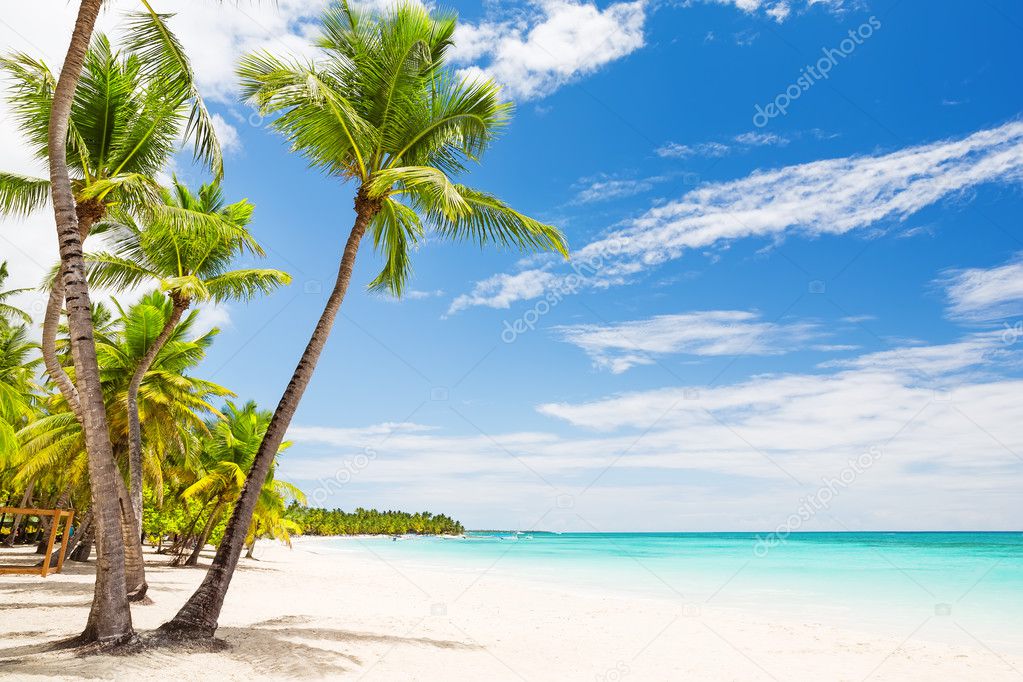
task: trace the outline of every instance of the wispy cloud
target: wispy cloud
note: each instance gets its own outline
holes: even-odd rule
[[[949,305],[949,312],[952,317],[970,321],[990,321],[1023,315],[1023,254],[1018,254],[1010,262],[991,268],[975,268],[947,271],[941,282],[945,287]]]
[[[581,187],[572,202],[579,204],[595,203],[630,197],[652,190],[657,184],[666,180],[666,176],[654,176],[642,178],[619,178],[603,175],[596,178],[587,179],[580,181]]]
[[[844,0],[806,0],[802,2],[798,0],[704,0],[717,4],[730,5],[748,14],[762,14],[780,23],[789,18],[793,10],[793,5],[809,7],[817,6],[826,8],[832,11],[842,10],[847,1]]]
[[[764,321],[759,314],[747,311],[718,310],[656,316],[651,318],[608,325],[575,325],[555,328],[561,339],[582,349],[592,358],[596,366],[618,374],[638,365],[654,364],[659,356],[677,354],[704,356],[743,355],[773,355],[794,351],[804,346],[809,340],[822,336],[821,330],[811,323],[775,323]]]
[[[685,158],[694,156],[711,157],[719,157],[727,155],[730,151],[730,147],[726,144],[715,142],[710,142],[693,145],[686,145],[674,142],[669,142],[654,151],[663,158]]]
[[[747,150],[752,147],[769,146],[785,146],[791,141],[787,138],[773,133],[758,133],[752,131],[735,136],[729,143],[717,142],[708,142],[692,145],[686,145],[673,142],[667,143],[656,149],[655,153],[663,158],[709,157],[709,158],[722,157],[739,150]]]
[[[889,220],[903,220],[923,208],[969,188],[988,182],[1018,182],[1023,179],[1023,122],[1014,121],[996,128],[979,131],[965,138],[909,147],[887,154],[829,159],[755,173],[739,180],[705,185],[684,194],[680,199],[652,208],[623,228],[578,249],[572,258],[581,262],[600,259],[601,269],[586,281],[592,286],[607,286],[624,281],[623,277],[644,271],[680,257],[687,251],[744,238],[781,238],[790,234],[843,234]],[[476,305],[504,308],[517,301],[542,295],[542,286],[529,297],[505,285],[524,281],[555,284],[565,277],[547,269],[491,277],[452,302],[450,313]]]

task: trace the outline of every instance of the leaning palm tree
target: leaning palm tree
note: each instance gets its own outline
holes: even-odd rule
[[[61,264],[58,280],[62,292],[51,292],[51,308],[57,308],[49,328],[55,327],[61,304],[68,300],[67,319],[72,332],[74,363],[78,370],[77,387],[62,374],[43,336],[47,367],[84,429],[93,499],[97,501],[92,516],[94,532],[104,556],[98,561],[93,603],[81,640],[117,643],[133,638],[134,632],[127,600],[130,592],[144,594],[143,586],[128,586],[125,574],[126,495],[115,463],[107,427],[91,322],[91,304],[82,255],[82,235],[72,178],[76,160],[84,158],[79,129],[71,121],[79,84],[102,0],[82,0],[59,78],[34,93],[30,88],[23,106],[32,112],[27,120],[41,122],[46,134],[28,138],[44,150],[49,168],[48,186],[53,207]],[[188,129],[198,141],[196,152],[221,172],[220,154],[211,118],[197,94],[192,73],[178,42],[146,1],[142,0],[148,14],[136,16],[128,36],[128,50],[146,55],[146,70],[163,81],[168,91],[184,92],[191,103]],[[45,185],[16,177],[11,181],[5,178],[0,196],[0,209],[12,206],[25,213],[45,200]],[[146,136],[136,137],[134,147],[145,148]],[[116,120],[100,116],[92,121],[102,123]],[[88,210],[81,215],[85,221],[92,219]]]
[[[508,120],[511,106],[500,99],[498,86],[491,81],[459,79],[445,68],[445,57],[457,22],[454,16],[433,17],[422,6],[403,3],[381,16],[359,12],[343,2],[328,9],[322,18],[321,59],[308,63],[259,53],[246,56],[238,67],[244,95],[265,114],[278,114],[273,124],[297,150],[328,175],[355,184],[355,219],[343,251],[336,281],[322,314],[274,414],[214,560],[202,584],[163,631],[198,637],[212,636],[262,488],[275,455],[308,384],[348,288],[360,242],[368,231],[384,258],[384,268],[369,286],[401,295],[410,273],[410,252],[428,227],[440,237],[568,254],[560,231],[523,215],[489,194],[454,182],[450,176],[465,173],[467,162],[477,160]]]
[[[90,285],[125,290],[156,283],[172,302],[172,311],[163,328],[150,342],[146,351],[138,360],[125,395],[128,430],[130,497],[136,522],[141,529],[142,511],[142,436],[138,405],[139,389],[152,363],[178,325],[184,312],[195,302],[221,302],[250,298],[260,293],[268,293],[291,282],[289,274],[273,269],[230,269],[234,260],[247,251],[260,256],[266,255],[247,230],[253,211],[253,205],[245,200],[226,205],[219,183],[204,184],[195,195],[183,184],[175,179],[171,190],[163,190],[163,203],[173,209],[174,220],[166,221],[155,217],[145,228],[128,213],[118,214],[119,222],[111,226],[108,240],[114,243],[113,251],[86,254]]]

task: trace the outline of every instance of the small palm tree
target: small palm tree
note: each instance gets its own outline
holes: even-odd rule
[[[224,419],[209,425],[210,435],[201,441],[199,460],[200,474],[196,481],[181,493],[183,500],[201,496],[212,506],[191,554],[185,561],[185,565],[195,565],[202,550],[221,517],[223,510],[237,500],[271,419],[270,411],[259,410],[253,400],[239,406],[229,401],[223,409]],[[293,487],[269,479],[263,485],[261,499],[266,506],[273,506],[273,499],[281,492],[291,491]],[[283,443],[279,451],[286,449],[291,444]]]
[[[6,302],[15,295],[30,291],[26,288],[7,290],[3,289],[5,282],[9,275],[7,261],[2,261],[0,264],[0,324],[6,323],[13,319],[17,319],[27,324],[31,324],[32,320],[30,316],[24,311]]]
[[[512,106],[501,99],[498,86],[488,79],[460,79],[445,67],[445,53],[451,45],[457,19],[452,15],[433,16],[422,6],[404,2],[381,16],[357,11],[342,0],[323,14],[319,61],[307,62],[258,53],[244,57],[239,67],[243,94],[266,115],[278,115],[273,124],[312,164],[339,181],[355,183],[355,219],[344,248],[334,288],[273,417],[210,571],[195,594],[164,628],[193,636],[211,636],[248,530],[262,485],[323,349],[348,288],[361,240],[368,231],[385,264],[370,286],[401,295],[411,272],[411,252],[428,228],[439,237],[568,254],[563,236],[557,229],[523,215],[490,194],[456,183],[451,177],[467,172],[467,163],[477,161],[509,119]]]
[[[12,326],[0,319],[0,468],[6,469],[11,465],[19,447],[15,432],[23,426],[32,410],[34,384],[33,380],[39,360],[32,357],[37,351],[37,345],[28,339],[28,329],[24,326]]]
[[[129,438],[129,473],[131,504],[137,520],[142,519],[142,443],[138,404],[139,389],[152,363],[178,325],[183,314],[194,302],[244,300],[261,293],[268,293],[291,282],[289,274],[273,269],[229,269],[236,258],[247,251],[263,257],[264,252],[248,231],[254,206],[245,200],[226,205],[219,182],[206,184],[195,194],[175,179],[171,191],[163,190],[163,202],[179,219],[165,221],[156,217],[144,228],[128,213],[118,212],[119,222],[109,227],[108,239],[114,243],[113,251],[86,254],[90,285],[125,290],[156,283],[173,301],[172,311],[162,328],[139,358],[125,396]]]
[[[228,389],[191,374],[203,360],[216,332],[212,330],[198,336],[193,333],[197,313],[192,312],[181,320],[146,374],[139,396],[139,410],[142,415],[146,439],[146,470],[158,490],[162,482],[161,462],[171,450],[176,454],[185,449],[192,432],[206,432],[205,418],[219,413],[210,401],[232,395]],[[111,317],[103,305],[97,304],[98,329],[104,330],[97,345],[97,354],[115,458],[127,459],[128,422],[124,396],[140,359],[148,350],[151,339],[160,333],[171,314],[172,303],[159,292],[151,292],[126,310],[118,307],[119,315],[106,324],[103,320]],[[63,482],[85,483],[88,479],[82,427],[60,394],[47,400],[46,411],[19,431],[22,453],[16,481],[25,483],[45,474],[56,474]],[[63,355],[68,371],[74,375],[70,357]]]

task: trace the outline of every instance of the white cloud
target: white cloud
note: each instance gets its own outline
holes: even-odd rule
[[[1023,314],[1023,255],[1017,255],[1014,259],[1002,265],[990,268],[973,268],[946,272],[943,282],[949,302],[949,312],[955,318],[973,321],[989,321],[1016,316]]]
[[[713,3],[733,6],[740,10],[749,14],[756,14],[761,13],[782,24],[792,13],[792,3],[788,0],[704,0]],[[805,6],[810,7],[817,5],[825,7],[832,11],[841,10],[845,4],[845,0],[805,0]]]
[[[195,326],[197,333],[204,333],[212,328],[216,328],[222,330],[232,327],[231,307],[227,304],[215,303],[204,303],[198,309],[198,313],[196,319]]]
[[[540,0],[518,19],[501,22],[485,22],[478,24],[460,24],[456,32],[454,58],[464,63],[479,62],[462,70],[467,75],[486,74],[502,84],[513,98],[525,100],[546,96],[562,86],[632,53],[644,45],[645,0],[611,4],[602,10],[594,4],[572,0]]]
[[[764,321],[754,312],[721,310],[656,316],[648,319],[603,326],[599,325],[564,326],[556,328],[563,340],[582,348],[594,361],[595,365],[617,374],[624,372],[634,366],[655,364],[657,356],[676,354],[706,356],[737,355],[771,355],[789,352],[804,346],[807,341],[821,334],[814,325],[806,323],[774,323]]]
[[[736,150],[734,145],[718,142],[707,142],[694,145],[686,145],[674,142],[669,142],[656,149],[655,153],[663,158],[685,158],[697,156],[713,158],[725,156]],[[767,133],[747,132],[734,137],[731,141],[738,144],[740,150],[745,150],[750,147],[763,146],[784,146],[789,143],[789,139],[773,133]]]
[[[219,114],[212,114],[212,120],[213,126],[222,148],[223,152],[227,154],[239,151],[241,147],[240,137],[237,129],[229,123]]]
[[[713,157],[719,157],[727,155],[730,151],[730,147],[726,144],[715,142],[708,142],[690,146],[674,142],[669,142],[654,151],[663,158],[686,158],[694,156]]]
[[[604,176],[600,177],[586,181],[584,186],[580,189],[573,201],[578,204],[593,203],[629,197],[649,191],[658,183],[666,179],[663,175],[637,179],[619,178]]]
[[[472,293],[458,296],[452,303],[448,312],[450,314],[466,308],[481,305],[497,308],[508,308],[512,303],[522,300],[527,300],[539,297],[559,280],[557,276],[541,270],[526,270],[517,274],[498,274],[477,283]]]
[[[1023,178],[1023,122],[1014,121],[996,128],[979,131],[965,138],[910,147],[887,154],[822,160],[753,174],[739,180],[705,185],[689,192],[677,200],[653,208],[624,227],[573,252],[573,261],[598,263],[595,274],[586,281],[592,286],[606,286],[621,281],[624,275],[638,273],[682,256],[687,251],[748,237],[780,239],[790,234],[834,235],[868,227],[885,220],[903,220],[922,209],[959,192],[987,182],[1020,182]],[[552,287],[565,279],[547,270],[527,270],[513,275],[497,275],[477,284],[471,293],[456,298],[451,311],[474,305],[508,308],[514,301],[539,297],[544,287],[527,290],[505,286],[527,281]]]
[[[540,413],[558,420],[558,430],[455,434],[421,425],[379,425],[365,429],[295,427],[287,435],[298,443],[282,462],[282,474],[297,481],[310,493],[350,469],[353,458],[369,449],[373,459],[345,479],[343,490],[328,484],[325,504],[373,502],[381,495],[412,507],[441,503],[473,527],[529,526],[543,516],[542,528],[586,530],[589,523],[603,530],[761,530],[778,524],[796,510],[802,498],[848,467],[848,461],[874,448],[881,456],[854,480],[829,509],[804,525],[805,530],[854,528],[1007,529],[1019,527],[1019,488],[1023,481],[1023,402],[1017,400],[1023,381],[1011,378],[983,379],[976,372],[1019,360],[996,352],[1001,340],[992,334],[967,337],[947,346],[897,348],[817,372],[767,375],[721,386],[679,385],[583,402],[547,403],[538,407]],[[545,516],[559,494],[573,495],[572,514]],[[912,362],[892,360],[908,352]]]
[[[752,131],[735,136],[734,140],[741,144],[751,146],[786,146],[790,140],[774,133],[760,133]]]

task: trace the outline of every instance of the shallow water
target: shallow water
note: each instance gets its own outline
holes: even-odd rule
[[[306,538],[306,545],[330,552],[361,552],[389,562],[418,564],[452,571],[483,572],[554,583],[576,590],[601,593],[620,592],[673,600],[694,612],[705,606],[734,608],[757,613],[891,633],[944,630],[960,639],[976,638],[1015,651],[1023,649],[1023,533],[795,533],[778,542],[764,541],[767,536],[745,533],[540,533],[474,532],[463,538],[409,537],[398,538]]]

